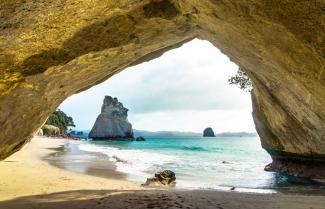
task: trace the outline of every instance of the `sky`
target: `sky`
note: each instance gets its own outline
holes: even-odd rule
[[[223,132],[237,132],[241,131],[256,132],[251,114],[252,111],[250,93],[244,91],[233,85],[229,85],[228,78],[237,72],[238,66],[209,42],[195,39],[176,49],[171,50],[156,59],[128,68],[110,78],[104,82],[85,91],[67,98],[59,108],[74,118],[77,130],[90,130],[100,112],[102,103],[105,95],[116,97],[129,110],[128,119],[132,124],[134,129],[153,131],[181,131],[202,132],[205,127],[212,127],[216,133]]]

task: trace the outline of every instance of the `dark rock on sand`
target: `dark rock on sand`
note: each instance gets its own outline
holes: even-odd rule
[[[146,141],[144,137],[140,136],[138,136],[137,138],[136,136],[136,141]]]
[[[172,171],[168,170],[164,170],[164,171],[156,173],[154,177],[150,178],[147,178],[147,181],[141,186],[161,186],[174,187],[176,184],[175,179],[176,181],[175,173]]]
[[[92,129],[89,134],[89,138],[98,139],[114,139],[121,140],[119,139],[134,140],[132,126],[129,122],[127,118],[128,114],[127,113],[129,109],[125,108],[121,102],[119,102],[117,98],[113,98],[110,96],[105,96],[100,114],[97,118],[95,123]]]
[[[203,133],[203,137],[215,137],[215,135],[213,129],[211,127],[207,127],[209,128],[204,129]]]

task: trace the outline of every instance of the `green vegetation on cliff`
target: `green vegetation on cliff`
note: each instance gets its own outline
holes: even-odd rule
[[[250,92],[252,88],[252,82],[251,80],[246,73],[241,67],[239,67],[237,72],[236,75],[233,76],[228,79],[229,84],[233,85],[237,85],[242,90]]]
[[[59,128],[61,132],[66,132],[69,126],[70,127],[75,127],[75,125],[72,117],[71,117],[67,115],[62,111],[59,109],[56,110],[56,111],[51,114],[46,122],[47,125],[51,125],[55,126]]]

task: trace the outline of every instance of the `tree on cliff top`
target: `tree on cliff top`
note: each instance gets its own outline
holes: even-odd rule
[[[251,79],[250,79],[245,71],[240,67],[239,67],[237,72],[235,76],[230,77],[228,80],[229,84],[234,85],[236,85],[241,89],[245,91],[250,92],[252,89],[252,83]]]
[[[46,122],[47,125],[51,125],[55,126],[59,128],[61,132],[66,132],[69,126],[70,127],[75,127],[75,125],[72,117],[68,116],[62,111],[59,109],[56,110],[56,111],[51,114]]]

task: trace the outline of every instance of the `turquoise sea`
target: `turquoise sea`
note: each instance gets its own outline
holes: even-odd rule
[[[128,174],[129,180],[133,181],[144,182],[146,178],[152,176],[155,172],[166,169],[173,170],[176,174],[178,188],[193,189],[221,189],[228,190],[232,187],[236,187],[236,191],[271,192],[282,190],[292,190],[297,191],[297,189],[323,190],[325,187],[316,183],[302,179],[281,175],[271,172],[267,172],[263,170],[265,165],[271,162],[271,159],[267,152],[261,148],[259,137],[214,137],[210,138],[202,137],[146,137],[146,141],[142,142],[132,141],[86,141],[79,144],[79,149],[88,152],[99,152],[107,156],[107,160],[111,161],[115,163],[118,171]]]

